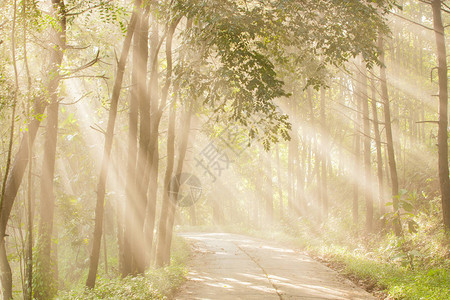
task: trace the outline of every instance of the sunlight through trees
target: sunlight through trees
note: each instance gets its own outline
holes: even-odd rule
[[[441,0],[356,0],[342,1],[248,0],[13,0],[0,3],[0,162],[1,195],[0,208],[0,280],[3,299],[71,299],[106,289],[109,281],[115,288],[152,286],[134,298],[166,297],[181,284],[188,255],[175,233],[185,230],[206,230],[256,232],[268,239],[275,231],[303,241],[311,250],[319,239],[330,252],[341,246],[365,257],[409,274],[449,270],[450,192],[448,157],[448,77],[446,32],[450,13],[450,4]],[[411,294],[396,294],[384,283],[385,295],[408,298]]]

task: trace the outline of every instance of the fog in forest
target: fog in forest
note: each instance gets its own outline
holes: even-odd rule
[[[448,160],[448,112],[447,37],[450,18],[450,2],[443,0],[319,0],[315,1],[271,0],[6,0],[0,2],[0,236],[0,280],[2,299],[415,299],[450,299],[450,188]]]

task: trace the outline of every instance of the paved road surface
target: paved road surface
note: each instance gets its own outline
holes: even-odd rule
[[[183,233],[179,235],[184,237],[192,243],[194,256],[191,262],[187,281],[174,299],[304,299],[308,300],[329,299],[377,299],[371,295],[337,274],[336,272],[304,255],[296,252],[291,249],[279,246],[274,243],[240,235],[224,233]]]

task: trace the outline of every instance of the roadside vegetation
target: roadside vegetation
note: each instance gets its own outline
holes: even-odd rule
[[[181,238],[175,236],[172,244],[171,259],[171,264],[163,268],[152,268],[147,271],[143,275],[122,277],[117,272],[112,274],[100,276],[94,289],[90,290],[85,287],[84,282],[80,282],[77,287],[69,291],[63,292],[58,295],[58,299],[65,299],[69,300],[82,299],[132,299],[136,300],[147,299],[165,299],[170,298],[185,281],[185,277],[187,273],[187,264],[191,252],[188,244]]]
[[[330,218],[326,224],[321,224],[311,222],[304,218],[285,218],[278,224],[270,228],[256,228],[242,224],[217,227],[203,226],[190,227],[186,226],[179,228],[183,231],[219,231],[248,235],[275,242],[297,249],[328,266],[381,299],[450,299],[450,236],[443,231],[437,211],[413,215],[410,220],[416,222],[415,231],[409,231],[408,226],[404,225],[402,236],[397,236],[387,228],[380,233],[367,235],[363,232],[358,232],[352,229],[352,223],[339,218]]]

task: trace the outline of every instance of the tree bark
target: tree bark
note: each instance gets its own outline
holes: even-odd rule
[[[29,162],[27,178],[27,228],[26,237],[25,274],[25,279],[26,283],[24,291],[24,299],[32,299],[33,291],[32,281],[33,273],[33,250],[34,238],[33,233],[34,211],[34,193],[32,176],[33,164],[33,149],[30,142],[28,143],[29,149]],[[27,113],[31,115],[30,103],[31,99],[30,95],[32,90],[32,82],[29,67],[27,56],[27,28],[26,24],[27,8],[27,0],[22,0],[23,34],[23,54],[25,67],[27,78],[28,94]]]
[[[163,197],[162,199],[161,212],[158,225],[158,236],[156,248],[156,267],[162,267],[168,262],[164,260],[166,256],[164,252],[166,243],[167,231],[167,220],[169,211],[174,209],[172,199],[169,199],[169,189],[170,181],[172,178],[174,164],[175,154],[175,125],[176,117],[175,100],[170,104],[169,123],[169,127],[167,135],[167,163],[166,170],[164,176]]]
[[[161,209],[160,217],[158,225],[158,232],[156,256],[156,266],[161,267],[168,262],[165,259],[165,249],[167,233],[167,220],[169,211],[174,209],[172,201],[169,197],[169,187],[173,172],[175,155],[175,133],[176,111],[175,103],[177,99],[173,99],[170,105],[169,122],[167,141],[167,164],[164,179],[162,204]],[[173,32],[170,32],[170,36],[168,36],[166,47],[166,55],[168,62],[167,70],[172,72],[172,53],[171,45],[173,36]],[[164,89],[163,96],[167,97],[171,78],[168,72],[167,81]],[[174,86],[174,95],[177,95],[178,91],[178,86]]]
[[[108,122],[105,137],[105,141],[104,150],[99,180],[97,187],[97,200],[95,212],[95,224],[93,238],[93,244],[90,259],[89,271],[86,286],[89,288],[94,288],[97,274],[103,226],[104,203],[106,183],[110,160],[110,155],[112,146],[114,131],[115,120],[117,115],[117,108],[127,59],[137,19],[136,11],[134,10],[129,23],[120,58],[118,64],[117,72],[113,88],[108,118]],[[134,6],[138,7],[137,2]]]
[[[433,22],[437,47],[438,66],[439,86],[439,109],[438,142],[438,158],[439,180],[441,193],[444,227],[446,232],[450,232],[450,184],[449,177],[448,154],[448,100],[448,85],[446,51],[444,31],[441,14],[441,0],[432,0]]]
[[[360,66],[361,70],[361,74],[360,79],[361,88],[359,96],[362,104],[363,124],[363,128],[364,136],[363,140],[364,146],[364,193],[366,205],[366,228],[367,232],[373,232],[373,200],[372,196],[371,155],[371,142],[370,135],[371,131],[370,127],[369,106],[367,92],[367,75],[366,68],[362,60]]]
[[[321,105],[320,109],[321,123],[321,137],[322,141],[321,142],[322,147],[321,156],[321,178],[322,212],[322,220],[326,221],[328,217],[328,193],[327,188],[328,190],[327,183],[327,154],[328,156],[327,150],[329,150],[329,145],[328,141],[326,125],[325,105],[326,98],[325,94],[325,90],[326,89],[322,88],[321,93]]]
[[[189,137],[190,126],[193,108],[194,104],[190,102],[190,106],[186,112],[184,118],[183,122],[181,124],[183,130],[181,130],[181,142],[179,146],[178,152],[179,154],[177,163],[177,167],[175,173],[176,176],[181,174],[183,170],[184,159],[186,155],[187,146]],[[163,253],[164,254],[163,265],[170,265],[170,255],[172,238],[173,232],[173,228],[176,210],[176,199],[171,199],[171,203],[170,208],[168,213],[167,224],[167,234],[165,238],[166,242]],[[173,195],[178,195],[179,190],[177,185],[173,191],[172,189]]]
[[[141,37],[140,33],[141,29],[142,13],[141,8],[137,9],[135,31],[133,38],[133,55],[132,78],[131,83],[132,83],[130,99],[129,112],[128,150],[126,188],[126,208],[124,228],[124,245],[123,268],[122,277],[135,273],[135,264],[133,252],[135,246],[135,241],[140,239],[137,230],[138,226],[136,221],[136,217],[138,210],[136,203],[138,189],[137,184],[137,153],[138,112],[139,108],[139,101],[145,101],[141,96],[140,90],[142,79],[145,83],[146,73],[141,73],[142,60],[140,51]]]
[[[266,201],[265,205],[266,217],[266,225],[271,225],[273,221],[273,192],[272,171],[272,165],[270,152],[267,152],[265,156],[266,156],[266,163],[265,180],[265,185],[264,183],[265,191],[264,195]]]
[[[150,82],[156,80],[156,84],[150,85],[147,89],[147,70],[149,50],[148,44],[149,30],[149,9],[147,6],[141,18],[141,24],[138,31],[138,54],[139,60],[138,71],[139,77],[137,81],[139,105],[139,121],[140,125],[138,154],[136,172],[136,184],[137,192],[134,204],[135,213],[133,215],[136,221],[133,231],[134,236],[132,253],[135,261],[135,271],[140,274],[143,274],[147,266],[146,257],[146,249],[149,253],[152,247],[151,242],[147,242],[144,230],[144,226],[146,215],[146,208],[153,197],[148,197],[147,193],[149,188],[149,175],[151,179],[153,175],[150,170],[152,165],[153,153],[149,153],[151,134],[151,125],[152,117],[150,111],[150,102],[154,95],[154,91],[157,87],[157,74],[151,73]],[[154,35],[158,33],[152,33],[151,49],[155,49]],[[152,53],[150,56],[158,55]]]
[[[391,182],[393,207],[397,207],[399,199],[398,200],[399,190],[398,183],[398,179],[393,140],[390,110],[390,104],[388,94],[386,78],[386,70],[385,66],[383,42],[383,37],[379,36],[378,46],[382,51],[380,55],[380,63],[381,61],[380,71],[381,91],[384,109],[385,122],[386,138]],[[401,232],[401,224],[399,219],[398,222],[394,222],[394,231],[397,236],[400,236]]]
[[[361,148],[360,125],[361,121],[360,112],[360,99],[359,95],[355,95],[354,99],[355,103],[355,107],[356,121],[354,125],[354,172],[353,195],[353,204],[352,211],[353,223],[357,226],[359,219],[359,184],[358,180],[360,171],[360,166],[361,160],[360,156]],[[356,85],[359,86],[359,84]]]
[[[47,116],[46,133],[44,145],[44,154],[41,171],[40,208],[40,215],[41,215],[38,240],[37,244],[38,254],[36,258],[38,266],[36,272],[40,272],[41,284],[34,290],[34,297],[38,299],[47,299],[52,298],[56,295],[57,289],[57,279],[55,269],[56,264],[52,259],[52,242],[55,199],[53,188],[55,167],[57,137],[58,131],[58,119],[59,107],[57,90],[59,85],[60,79],[59,74],[54,73],[48,89],[48,93],[50,97],[50,103],[47,109]],[[54,46],[57,56],[55,62],[58,67],[61,63],[66,45],[66,13],[64,1],[58,0],[52,0],[54,12],[57,16],[60,28],[54,30]]]
[[[9,141],[5,173],[2,182],[0,204],[0,211],[3,207],[3,204],[5,199],[6,185],[11,165],[12,147],[13,147],[15,127],[16,112],[17,98],[19,90],[18,73],[16,61],[16,47],[15,43],[17,11],[17,2],[14,0],[14,4],[13,21],[11,35],[11,46],[12,60],[15,78],[15,86],[13,98],[11,117],[11,123]],[[12,299],[12,272],[7,257],[4,235],[2,235],[0,245],[0,262],[1,276],[0,276],[2,287],[2,299]]]
[[[279,212],[280,220],[284,219],[283,218],[284,211],[283,198],[282,184],[281,177],[281,167],[280,158],[279,147],[277,143],[276,147],[277,167],[277,178],[278,184],[279,204]]]
[[[51,94],[52,102],[47,109],[48,113],[47,120],[43,162],[42,168],[40,196],[40,217],[39,233],[37,245],[37,267],[36,272],[40,273],[40,277],[42,281],[42,285],[38,285],[34,292],[36,299],[48,299],[53,298],[56,294],[56,284],[57,280],[53,271],[53,263],[51,257],[52,247],[53,221],[54,217],[55,199],[53,191],[53,183],[55,163],[59,104],[58,106],[56,90]]]
[[[383,216],[385,213],[384,192],[383,171],[383,164],[381,139],[380,134],[379,127],[378,112],[377,105],[376,88],[375,83],[373,77],[371,80],[371,85],[372,97],[371,102],[373,118],[374,133],[376,149],[377,165],[378,192],[379,210],[380,215]],[[380,225],[383,227],[383,224]]]
[[[293,132],[291,139],[288,143],[288,176],[287,185],[288,191],[288,211],[293,212],[293,208],[295,211],[294,203],[293,198],[294,200],[294,188],[293,184],[294,168],[294,150],[295,146],[296,132]]]

